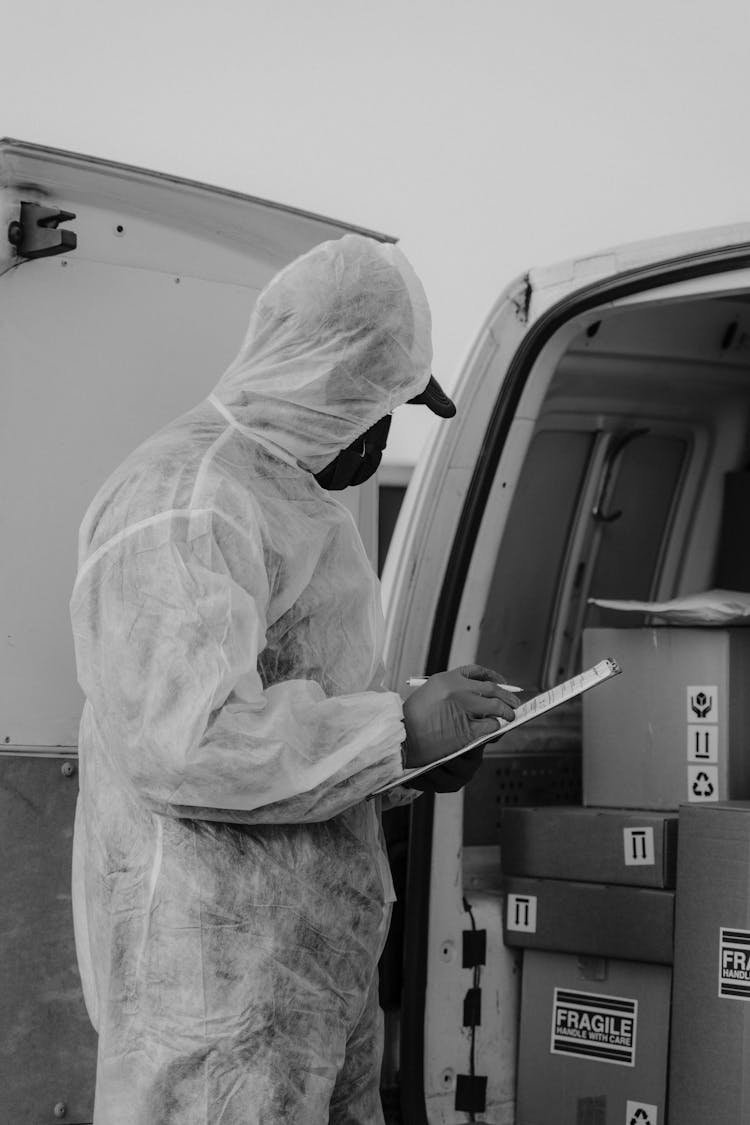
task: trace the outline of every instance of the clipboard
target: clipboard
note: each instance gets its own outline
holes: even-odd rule
[[[615,659],[605,658],[588,669],[521,704],[516,710],[515,719],[508,721],[498,719],[499,729],[476,739],[461,748],[426,765],[405,770],[398,778],[381,786],[369,796],[374,797],[379,796],[391,789],[400,786],[408,787],[410,780],[428,771],[478,747],[495,740],[512,730],[565,703],[621,673],[622,669]]]

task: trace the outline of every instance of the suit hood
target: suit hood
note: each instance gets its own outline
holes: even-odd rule
[[[360,235],[348,235],[317,246],[279,272],[258,296],[241,349],[212,394],[239,425],[301,467],[316,473],[380,418],[422,391],[430,378],[432,356],[430,311],[422,285],[400,249]]]

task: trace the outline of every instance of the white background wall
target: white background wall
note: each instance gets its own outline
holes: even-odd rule
[[[435,373],[450,389],[468,345],[500,289],[520,271],[627,241],[750,218],[750,4],[743,0],[379,0],[133,0],[116,4],[103,0],[35,0],[34,5],[5,2],[2,21],[3,61],[0,76],[0,135],[61,147],[200,179],[341,218],[396,235],[423,279],[434,311]],[[428,425],[427,413],[410,410],[397,415],[388,456],[393,463],[417,457]]]

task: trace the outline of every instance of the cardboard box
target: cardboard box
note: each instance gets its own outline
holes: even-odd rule
[[[667,888],[674,887],[676,873],[678,813],[647,810],[629,810],[572,806],[550,806],[546,807],[508,807],[501,810],[500,831],[502,872],[511,875]]]
[[[562,880],[507,877],[503,881],[505,895],[504,940],[506,945],[611,958],[671,964],[673,955],[674,891]]]
[[[583,659],[586,667],[609,655],[621,663],[623,674],[583,695],[583,803],[589,806],[676,809],[680,804],[750,798],[750,629],[684,628],[585,629],[583,637]]]
[[[711,806],[683,806],[680,810],[672,1032],[670,1066],[669,1125],[704,1125],[709,1122],[733,1125],[750,1121],[750,859],[750,802],[726,802]]]
[[[664,1125],[669,1033],[670,970],[663,966],[526,951],[523,959],[516,1125]]]

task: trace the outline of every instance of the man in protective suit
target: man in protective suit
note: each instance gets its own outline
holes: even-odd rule
[[[424,764],[497,727],[496,716],[511,718],[517,700],[497,687],[498,672],[474,667],[434,675],[406,701],[383,687],[380,590],[350,513],[330,492],[367,478],[380,461],[391,410],[416,398],[447,416],[455,411],[432,378],[429,308],[421,285],[399,249],[350,234],[312,250],[278,274],[256,301],[243,347],[208,399],[144,443],[119,467],[96,496],[81,525],[78,573],[71,604],[79,679],[86,696],[80,735],[81,788],[75,826],[73,889],[77,949],[87,1007],[99,1035],[95,1125],[376,1125],[382,1121],[378,1086],[381,1046],[376,976],[393,893],[373,791],[411,766]],[[477,757],[420,777],[422,786],[455,790],[479,764]]]

